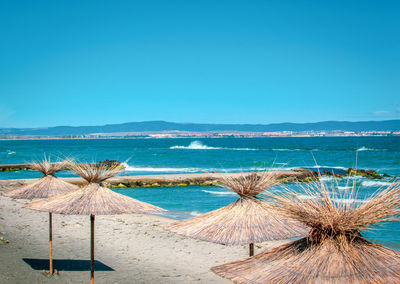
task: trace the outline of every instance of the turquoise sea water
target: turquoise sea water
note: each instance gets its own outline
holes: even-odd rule
[[[44,154],[51,154],[61,158],[68,157],[91,162],[107,159],[114,159],[127,162],[127,170],[123,173],[128,175],[149,174],[186,173],[210,171],[246,171],[263,168],[277,168],[288,169],[298,167],[310,167],[325,166],[340,170],[354,167],[377,170],[381,174],[385,173],[392,176],[381,180],[372,180],[360,177],[355,181],[360,194],[355,202],[360,204],[377,189],[387,186],[393,179],[400,176],[400,137],[345,137],[341,138],[323,137],[311,138],[242,138],[204,139],[128,139],[90,140],[41,140],[19,141],[0,141],[0,164],[22,163],[42,159]],[[215,187],[194,187],[150,188],[122,189],[116,191],[170,210],[168,216],[178,218],[187,218],[222,207],[236,200],[237,196],[227,190]],[[400,248],[400,222],[378,225],[371,230],[363,233],[366,237],[395,248]],[[0,179],[40,177],[42,174],[32,171],[22,171],[18,172],[0,172]],[[345,192],[349,190],[346,186],[347,179],[334,181],[324,178],[328,184],[339,182],[334,190]],[[58,176],[73,176],[71,172],[60,172]],[[272,190],[280,190],[277,186]],[[295,188],[295,184],[288,185]]]
[[[42,159],[44,153],[62,157],[72,157],[89,161],[112,159],[124,161],[130,158],[128,170],[125,174],[183,173],[187,172],[220,171],[232,171],[249,170],[262,167],[268,168],[272,166],[284,168],[289,168],[303,166],[315,166],[317,161],[320,166],[339,167],[354,167],[357,159],[358,167],[379,170],[377,171],[400,176],[400,137],[315,137],[311,138],[253,138],[191,139],[124,139],[102,140],[48,140],[16,141],[0,141],[0,164],[28,162]],[[18,173],[0,173],[0,178],[16,178],[30,174]]]

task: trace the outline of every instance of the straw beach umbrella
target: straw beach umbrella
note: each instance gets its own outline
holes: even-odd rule
[[[69,183],[59,179],[54,176],[56,173],[66,168],[66,167],[69,162],[66,161],[57,163],[51,163],[49,160],[45,159],[40,162],[32,163],[28,164],[29,168],[40,172],[44,174],[44,176],[31,183],[25,185],[13,190],[4,193],[3,195],[8,197],[15,198],[26,199],[43,198],[47,198],[72,191],[79,188]]]
[[[299,223],[287,220],[270,209],[267,202],[256,197],[256,195],[262,193],[264,190],[277,183],[276,176],[272,173],[253,173],[245,175],[222,177],[221,180],[223,186],[238,194],[240,198],[229,205],[193,218],[181,221],[165,226],[164,229],[184,236],[211,242],[228,245],[232,245],[249,244],[249,252],[250,256],[254,254],[254,243],[270,240],[285,239],[298,236],[303,236],[307,234],[307,229]]]
[[[123,166],[118,166],[111,169],[105,169],[104,166],[98,164],[96,165],[82,163],[80,164],[71,164],[70,166],[74,171],[89,183],[82,188],[76,191],[31,203],[24,207],[30,209],[68,215],[90,215],[91,227],[91,283],[94,283],[94,227],[95,215],[109,215],[131,213],[157,213],[164,212],[165,210],[155,206],[134,199],[114,192],[101,184],[102,182],[123,170]]]
[[[297,198],[289,192],[277,197],[276,208],[286,215],[305,224],[311,228],[309,235],[305,238],[289,243],[259,254],[253,257],[214,267],[210,270],[221,276],[232,280],[237,283],[396,283],[400,283],[400,252],[370,242],[361,235],[360,231],[375,223],[392,220],[392,216],[400,213],[400,184],[395,184],[376,194],[360,205],[353,203],[339,201],[323,187],[317,191],[310,187],[308,199],[301,199]]]
[[[55,177],[54,174],[64,169],[69,162],[67,161],[56,163],[51,163],[46,157],[43,161],[29,164],[28,167],[44,174],[43,177],[33,182],[16,189],[7,192],[2,195],[13,198],[23,199],[46,198],[70,192],[79,189],[78,187]],[[51,276],[53,274],[52,243],[52,214],[50,211],[49,216],[49,272]]]

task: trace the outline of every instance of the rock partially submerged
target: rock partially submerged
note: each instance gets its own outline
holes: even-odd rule
[[[97,162],[96,164],[108,169],[109,168],[114,168],[122,164],[122,162],[117,160],[111,160],[105,159],[107,160]]]
[[[347,172],[347,175],[350,176],[360,176],[372,179],[381,179],[385,176],[389,176],[385,174],[383,175],[378,174],[376,171],[372,170],[357,169],[349,168]]]
[[[0,172],[11,172],[25,170],[31,170],[31,168],[27,165],[29,164],[3,164],[5,165],[0,165]]]
[[[389,175],[385,174],[382,175],[378,173],[374,170],[356,169],[352,168],[348,168],[347,170],[344,168],[321,167],[316,167],[318,168],[304,168],[304,169],[312,172],[314,176],[314,177],[323,176],[329,176],[336,177],[340,178],[348,176],[360,176],[372,179],[381,179],[384,177],[390,177]]]

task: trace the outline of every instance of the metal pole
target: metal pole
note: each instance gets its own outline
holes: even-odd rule
[[[91,225],[91,284],[94,284],[94,225],[95,217],[94,215],[90,215]]]
[[[49,213],[49,242],[50,246],[49,255],[49,271],[50,275],[53,275],[53,264],[52,247],[52,213]]]
[[[249,254],[250,258],[252,256],[254,256],[254,243],[250,243],[249,246]]]

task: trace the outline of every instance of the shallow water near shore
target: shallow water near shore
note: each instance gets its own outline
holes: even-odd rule
[[[227,205],[238,199],[238,195],[226,189],[219,187],[213,187],[189,186],[187,187],[178,187],[140,188],[113,189],[114,191],[161,207],[170,211],[161,215],[165,216],[176,219],[184,219],[194,217]],[[337,202],[344,202],[358,206],[363,204],[381,185],[367,186],[363,186],[365,178],[357,178],[355,181],[355,187],[357,191],[357,196],[350,199],[346,197],[353,185],[353,179],[341,178],[343,179],[332,179],[324,182],[331,190],[340,191],[334,201]],[[400,251],[400,222],[389,222],[378,224],[361,233],[367,238],[372,241],[385,245]],[[301,187],[294,182],[284,185],[299,192],[299,197],[307,197],[302,192]],[[269,190],[278,192],[283,189],[279,186],[275,186]],[[268,197],[261,194],[258,198],[268,199]]]

